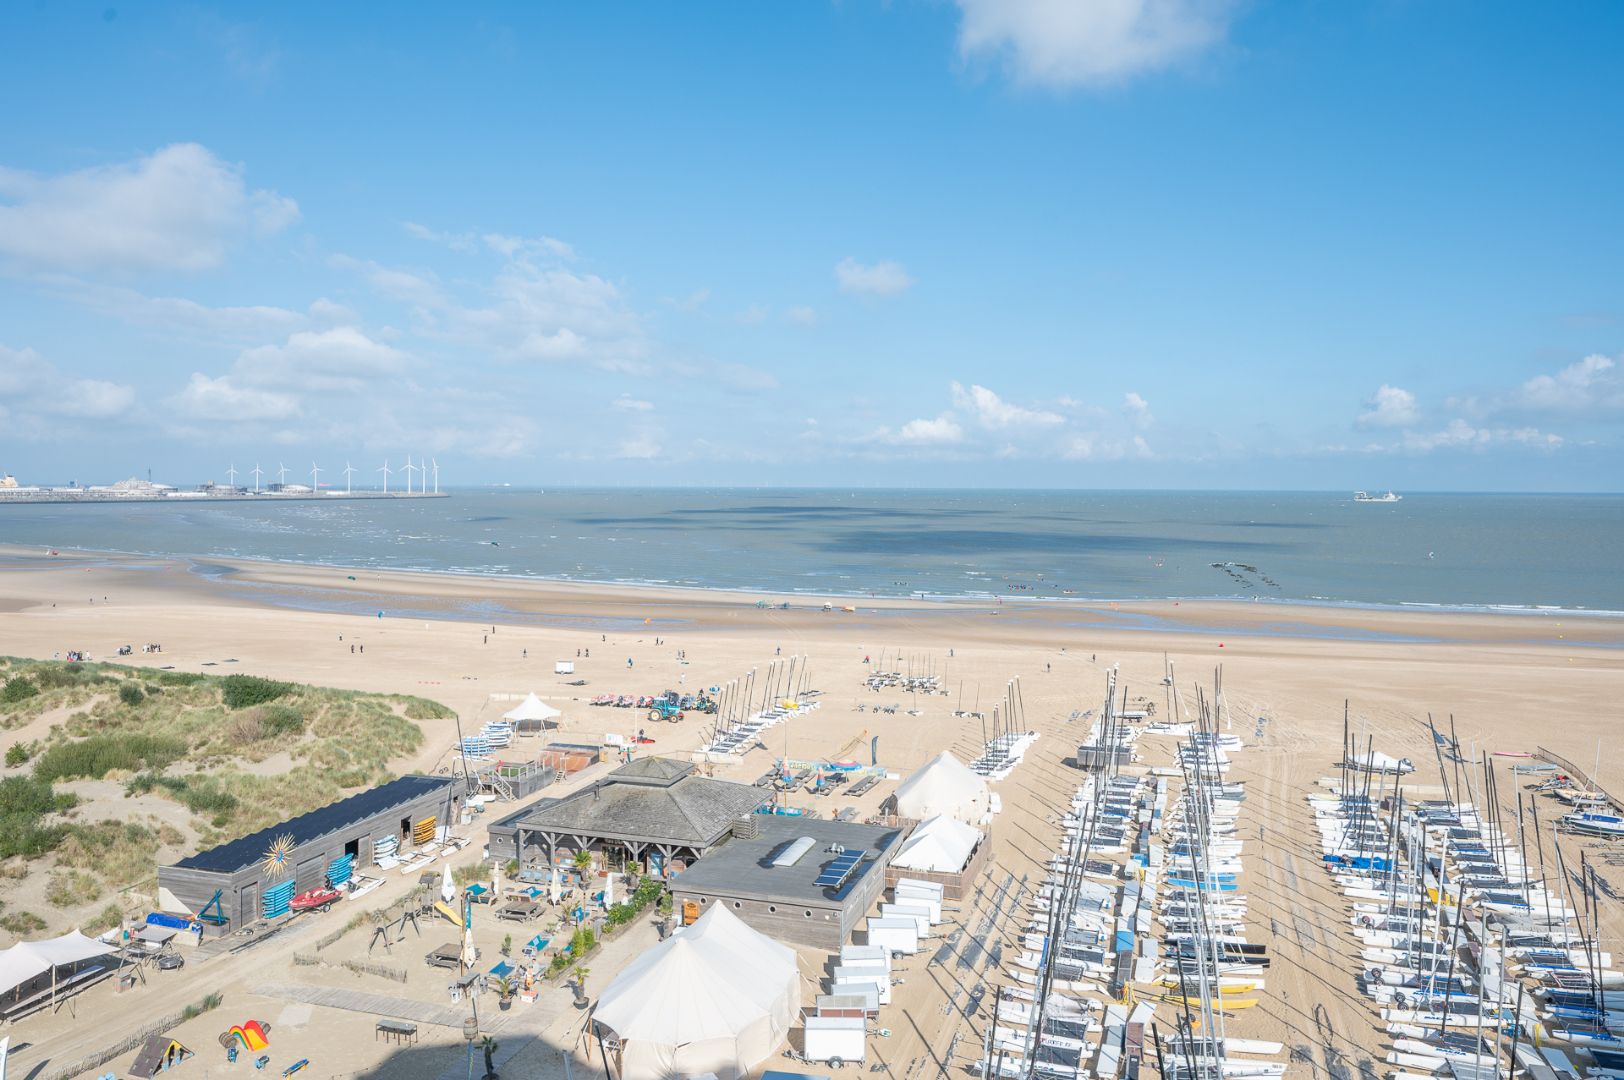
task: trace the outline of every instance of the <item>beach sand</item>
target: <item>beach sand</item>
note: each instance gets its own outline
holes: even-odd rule
[[[563,736],[594,741],[648,726],[658,754],[691,750],[705,739],[704,723],[648,724],[639,713],[586,706],[596,693],[644,694],[719,685],[789,655],[805,656],[822,707],[768,733],[770,746],[714,774],[753,780],[782,752],[797,757],[860,756],[876,734],[880,762],[903,775],[946,747],[969,759],[981,743],[980,721],[952,715],[958,709],[989,711],[1018,677],[1024,724],[1044,736],[1014,775],[997,786],[1006,809],[992,827],[995,861],[980,893],[953,916],[970,936],[1004,880],[1036,884],[1077,773],[1065,764],[1101,703],[1107,667],[1117,666],[1129,693],[1170,709],[1163,664],[1172,662],[1186,707],[1221,664],[1225,706],[1247,748],[1233,774],[1248,781],[1250,919],[1278,951],[1260,1006],[1235,1019],[1231,1033],[1284,1040],[1332,1072],[1380,1058],[1379,1020],[1352,983],[1358,962],[1343,906],[1324,880],[1303,795],[1336,770],[1344,716],[1380,750],[1416,760],[1416,789],[1438,782],[1427,715],[1478,751],[1556,750],[1588,768],[1602,748],[1599,782],[1624,792],[1624,764],[1609,758],[1624,696],[1624,621],[1559,613],[1507,615],[1229,603],[945,603],[892,600],[794,597],[791,610],[756,606],[782,597],[241,563],[0,551],[0,654],[44,658],[76,648],[109,662],[123,643],[137,648],[121,662],[224,674],[237,671],[322,685],[432,697],[456,710],[466,731],[510,708],[506,696],[534,691],[564,712]],[[294,1002],[268,985],[332,986],[444,1004],[444,992],[424,981],[419,956],[439,938],[395,958],[415,980],[406,987],[330,966],[292,965],[292,953],[310,947],[292,932],[241,954],[154,978],[158,984],[117,996],[104,984],[78,1003],[100,1018],[93,1027],[64,1014],[27,1020],[15,1030],[32,1045],[13,1055],[19,1066],[69,1060],[212,988],[226,994],[222,1010],[188,1023],[183,1036],[216,1066],[215,1033],[251,1015],[277,1022],[318,1076],[462,1076],[461,1032],[425,1025],[419,1047],[399,1052],[372,1040],[365,1015]],[[1002,979],[990,965],[930,964],[928,951],[904,965],[906,981],[881,1019],[892,1035],[870,1040],[870,1053],[893,1078],[956,1073],[978,1054],[988,1015],[958,1015],[977,983]],[[560,1075],[560,1047],[591,1068],[567,990],[549,990],[540,1003],[497,1019],[508,1075]],[[888,667],[939,672],[951,695],[915,700],[864,689],[865,656]],[[426,721],[426,749],[396,762],[398,770],[445,770],[457,733],[453,721]],[[599,990],[653,933],[644,926],[594,960],[592,983]],[[995,925],[1011,959],[1024,915]],[[365,958],[365,930],[348,935],[333,954]],[[810,1004],[821,959],[806,953],[804,1002]],[[800,796],[798,802],[825,814],[852,800]],[[1169,760],[1172,740],[1146,740],[1147,760]],[[857,805],[867,813],[896,785],[884,783]],[[553,675],[555,658],[575,662],[575,676]],[[1603,929],[1612,938],[1623,929],[1610,911]],[[896,715],[870,712],[876,703],[901,705]],[[162,642],[162,654],[141,654],[145,642]],[[1504,771],[1502,798],[1516,790]]]

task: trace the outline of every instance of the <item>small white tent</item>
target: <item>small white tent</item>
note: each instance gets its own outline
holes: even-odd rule
[[[620,1076],[628,1080],[663,1080],[713,1072],[723,1080],[744,1076],[783,1042],[800,1008],[800,981],[795,951],[750,928],[720,904],[712,905],[698,921],[640,955],[607,986],[595,1007],[593,1021],[619,1041]]]
[[[922,820],[945,814],[969,825],[979,825],[989,819],[991,797],[987,782],[950,753],[945,751],[910,776],[897,789],[895,795],[898,815],[904,817]]]
[[[515,722],[517,731],[521,733],[545,730],[551,721],[560,716],[561,712],[541,701],[532,691],[519,705],[503,714],[503,719]]]
[[[955,873],[962,869],[982,837],[982,833],[969,825],[948,816],[940,814],[921,823],[909,837],[896,857],[892,859],[891,865],[901,868],[928,872]]]

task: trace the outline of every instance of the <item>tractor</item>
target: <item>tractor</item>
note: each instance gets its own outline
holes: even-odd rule
[[[680,705],[681,697],[674,691],[667,691],[666,693],[653,699],[649,707],[648,716],[649,721],[664,721],[676,723],[683,721],[683,713]]]

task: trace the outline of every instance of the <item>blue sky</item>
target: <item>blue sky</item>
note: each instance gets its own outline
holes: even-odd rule
[[[1307,3],[811,0],[763,5],[205,6],[5,5],[0,18],[0,467],[25,481],[108,480],[149,468],[172,483],[222,479],[228,464],[364,469],[432,457],[449,483],[807,484],[1619,490],[1624,419],[1624,7],[1433,2]]]

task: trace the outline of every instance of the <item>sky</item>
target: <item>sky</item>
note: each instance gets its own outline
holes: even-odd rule
[[[443,485],[719,485],[1620,491],[1624,466],[1624,5],[1393,0],[1356,3],[1205,0],[803,0],[766,4],[473,5],[3,4],[0,14],[0,469],[25,483],[104,482],[136,474],[186,486],[262,466],[330,484],[401,485],[408,460],[438,464]]]

